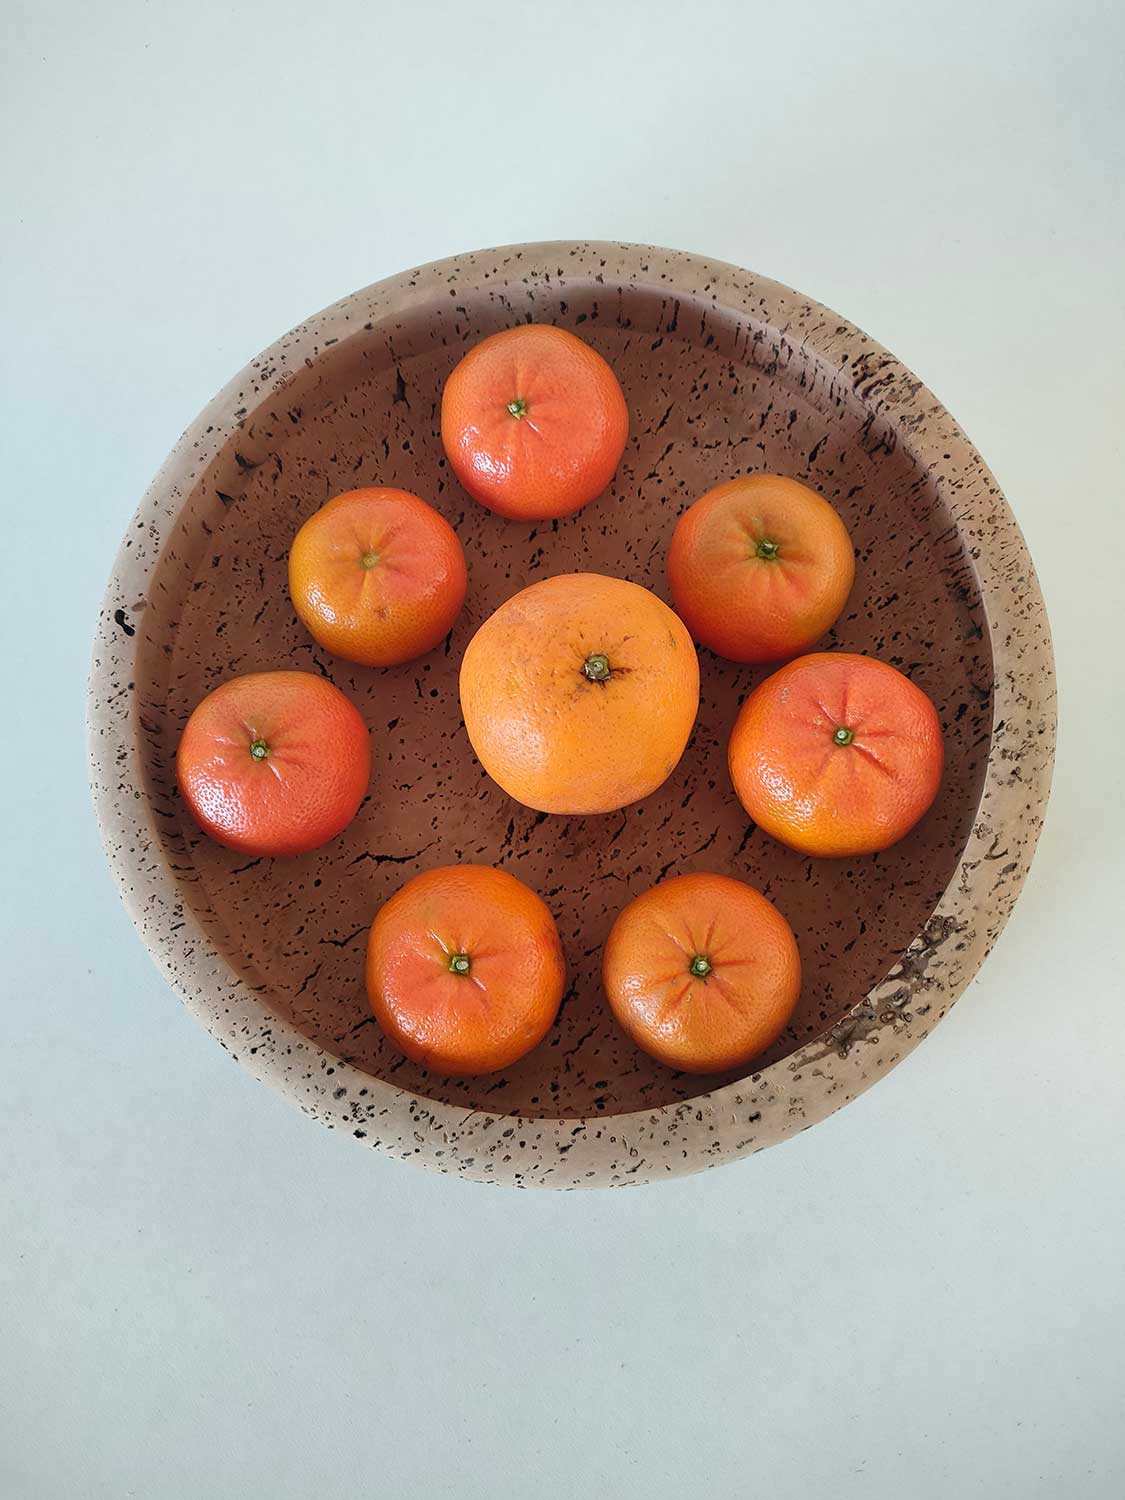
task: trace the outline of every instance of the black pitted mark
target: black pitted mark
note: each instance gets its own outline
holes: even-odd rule
[[[376,866],[388,863],[395,864],[405,864],[417,859],[423,854],[433,847],[437,840],[433,840],[418,851],[400,856],[396,856],[388,854],[377,854],[369,851],[361,853],[351,863],[356,864],[366,860],[371,860]]]
[[[321,970],[322,965],[318,964],[314,969],[302,982],[296,993],[298,995],[303,994],[312,981],[317,977]]]
[[[735,852],[736,856],[741,854],[745,849],[750,839],[756,831],[757,827],[756,823],[750,821],[736,851]]]
[[[591,1028],[579,1037],[573,1046],[563,1051],[562,1056],[565,1057],[573,1056],[582,1046],[587,1040],[595,1034],[597,1026]]]
[[[320,945],[330,945],[343,948],[348,946],[355,941],[358,936],[368,931],[369,924],[364,924],[344,939],[324,938],[319,939]]]
[[[395,390],[392,399],[392,404],[402,403],[407,405],[409,410],[410,404],[407,394],[407,387],[400,368],[396,368]]]
[[[244,865],[233,870],[231,874],[240,874],[254,868],[262,863],[264,856],[255,859]]]
[[[224,505],[229,506],[236,503],[238,498],[220,490],[216,490],[217,496]]]
[[[136,632],[135,627],[129,623],[124,608],[119,607],[114,612],[114,619],[117,624],[126,635],[130,637],[135,636]]]
[[[655,462],[652,469],[644,476],[645,480],[654,479],[658,477],[658,468],[664,461],[675,446],[674,442],[669,442],[658,459]]]
[[[807,462],[810,467],[814,464],[819,453],[828,439],[828,433],[820,438],[809,452]]]
[[[248,472],[254,470],[259,466],[258,462],[248,459],[240,452],[236,450],[235,455],[236,462],[241,470]]]

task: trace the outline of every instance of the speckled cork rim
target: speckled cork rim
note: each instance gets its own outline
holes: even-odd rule
[[[767,1146],[821,1119],[868,1087],[923,1039],[966,987],[1003,927],[1027,872],[1046,806],[1054,741],[1054,674],[1048,624],[1030,559],[1013,516],[977,452],[937,400],[894,357],[836,314],[782,286],[726,264],[663,249],[607,243],[546,243],[470,253],[393,277],[345,299],[286,335],[234,380],[186,432],[149,488],[120,549],[99,620],[88,701],[93,796],[105,847],[126,905],[148,948],[191,1011],[242,1065],[329,1126],[402,1158],[478,1180],[559,1187],[631,1184],[701,1169]],[[756,470],[786,473],[811,485],[838,507],[857,547],[856,585],[824,648],[866,652],[900,667],[936,701],[948,759],[936,805],[900,846],[867,860],[807,861],[747,824],[725,774],[725,742],[741,701],[768,669],[737,667],[701,650],[702,710],[691,744],[666,786],[637,806],[603,818],[548,818],[514,804],[481,773],[460,723],[455,679],[462,649],[482,619],[515,590],[557,571],[604,571],[650,586],[666,601],[665,554],[678,514],[718,481]],[[558,1024],[537,1051],[498,1078],[446,1080],[424,1073],[391,1051],[363,997],[363,942],[375,909],[414,872],[459,860],[497,864],[526,880],[556,912],[571,974]],[[749,1074],[708,1079],[673,1073],[640,1055],[614,1026],[597,981],[600,946],[617,911],[660,877],[695,869],[731,874],[763,889],[792,923],[802,950],[805,984],[790,1028]],[[174,753],[186,715],[204,693],[230,676],[277,666],[327,675],[355,701],[373,733],[372,788],[352,828],[324,849],[292,860],[247,860],[203,838],[175,791]],[[507,522],[473,504],[450,475],[438,437],[441,383],[476,339],[524,320],[559,323],[587,338],[615,367],[630,406],[631,438],[611,488],[572,518],[537,525]],[[383,671],[355,667],[320,653],[295,621],[285,586],[286,551],[299,525],[332,494],[364,484],[399,485],[433,503],[459,531],[470,564],[467,604],[449,639],[423,660]]]

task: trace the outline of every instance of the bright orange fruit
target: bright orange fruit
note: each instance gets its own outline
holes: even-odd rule
[[[368,788],[371,761],[370,738],[365,723],[349,700],[331,682],[304,672],[276,671],[245,675],[227,681],[202,700],[189,717],[178,747],[177,774],[180,790],[196,822],[219,843],[257,855],[290,855],[313,850],[338,834],[351,822]]]
[[[903,837],[930,807],[937,793],[943,767],[943,745],[938,715],[928,696],[895,668],[866,656],[835,652],[806,655],[778,670],[752,692],[741,709],[729,743],[728,762],[736,793],[750,817],[765,831],[790,847],[811,855],[834,856],[866,854],[887,848]]]
[[[618,380],[602,356],[576,336],[552,325],[527,324],[492,335],[473,347],[453,370],[444,387],[441,410],[441,439],[453,470],[470,495],[494,511],[511,519],[532,520],[562,517],[575,511],[605,490],[620,460],[628,434],[628,412]]]
[[[382,667],[408,661],[431,650],[448,634],[463,604],[467,582],[464,553],[455,532],[435,510],[415,495],[398,489],[373,487],[343,493],[330,500],[299,529],[289,555],[289,587],[296,613],[317,642],[332,653],[365,666]]]
[[[370,930],[366,967],[367,992],[378,1023],[396,1047],[410,1059],[436,1072],[453,1075],[490,1073],[513,1064],[542,1040],[556,1017],[565,984],[565,964],[555,920],[541,898],[507,872],[479,865],[461,865],[429,870],[406,883],[379,911]]]
[[[531,808],[552,813],[578,814],[613,811],[650,794],[673,772],[686,746],[698,711],[699,675],[696,653],[683,623],[659,598],[637,584],[596,574],[570,574],[544,580],[511,597],[480,628],[465,650],[460,673],[461,710],[471,743],[484,768],[508,794]]]
[[[696,641],[733,661],[756,663],[779,660],[807,650],[829,629],[844,608],[854,577],[854,552],[848,532],[836,511],[828,502],[794,479],[758,473],[724,482],[700,498],[679,518],[668,557],[668,577],[675,607]]]
[[[670,1067],[694,1073],[719,1072],[746,1064],[778,1037],[791,1016],[800,993],[801,969],[796,940],[785,918],[762,894],[738,880],[715,874],[691,874],[664,881],[629,903],[613,925],[603,953],[603,980],[609,1004],[620,1025],[640,1048]]]

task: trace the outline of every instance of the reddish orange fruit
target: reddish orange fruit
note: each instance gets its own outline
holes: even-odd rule
[[[562,517],[575,511],[605,490],[620,460],[628,434],[628,412],[619,383],[607,362],[577,336],[554,326],[529,324],[492,335],[473,347],[453,370],[444,387],[441,411],[441,437],[452,468],[468,493],[493,511],[516,520],[535,520]]]
[[[675,607],[696,640],[729,660],[751,663],[779,660],[805,651],[829,629],[844,608],[854,577],[854,553],[848,532],[832,505],[795,480],[759,473],[722,483],[695,502],[681,517],[674,533],[668,559],[668,577]]]
[[[350,701],[328,681],[304,672],[274,671],[231,678],[203,699],[189,717],[178,747],[177,776],[181,792],[198,825],[221,844],[256,855],[289,855],[311,851],[340,833],[353,818],[368,788],[371,761],[370,740],[366,725]]]
[[[615,1018],[637,1046],[670,1067],[693,1073],[719,1072],[746,1064],[777,1038],[791,1016],[801,989],[801,965],[795,938],[783,915],[755,889],[739,881],[715,874],[692,874],[666,880],[629,903],[613,925],[603,953],[603,983]]]
[[[577,814],[613,811],[650,794],[674,771],[687,743],[698,711],[699,675],[695,650],[682,621],[657,597],[634,583],[594,574],[571,574],[544,580],[513,596],[482,625],[464,652],[460,675],[461,709],[469,738],[482,765],[507,793],[530,808],[553,813]]]
[[[367,666],[382,667],[408,661],[429,651],[447,635],[462,607],[468,581],[463,550],[455,532],[434,509],[416,496],[402,490],[376,487],[349,491],[330,500],[299,529],[289,555],[289,585],[295,611],[318,644],[342,658]]]
[[[379,911],[370,930],[366,967],[367,992],[378,1023],[395,1046],[412,1060],[433,1071],[453,1075],[489,1073],[509,1066],[541,1042],[557,1015],[565,984],[565,964],[555,920],[542,900],[523,883],[508,873],[478,864],[433,869],[410,880]]]
[[[819,653],[798,658],[762,682],[742,706],[729,743],[728,762],[736,793],[750,817],[772,837],[806,854],[824,856],[859,855],[885,849],[903,837],[933,804],[944,763],[939,717],[930,699],[903,674],[876,659],[845,653]]]

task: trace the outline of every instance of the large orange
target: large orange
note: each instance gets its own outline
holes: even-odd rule
[[[802,853],[825,856],[859,855],[884,849],[901,839],[929,808],[937,793],[944,763],[939,715],[927,695],[893,667],[865,656],[842,653],[820,653],[804,656],[780,669],[757,687],[742,707],[729,742],[728,762],[736,793],[750,817],[767,833]]]
[[[180,789],[194,818],[207,833],[224,845],[257,855],[290,855],[312,850],[340,833],[353,818],[369,785],[371,757],[369,731],[356,709],[332,683],[304,672],[272,671],[232,678],[205,697],[190,715],[178,747],[177,772]]]
[[[673,772],[688,741],[698,709],[699,679],[697,656],[684,624],[660,599],[634,583],[594,574],[571,574],[544,580],[513,596],[482,625],[464,652],[460,676],[461,710],[472,746],[486,770],[510,796],[530,807],[550,813],[577,814],[613,811],[650,794]]]
[[[745,1064],[777,1038],[793,1012],[801,988],[801,967],[796,941],[786,920],[763,895],[740,881],[716,874],[692,874],[668,879],[632,901],[616,919],[603,952],[603,981],[609,1003],[619,1024],[639,1047],[670,1067],[694,1073],[718,1072]]]
[[[542,1041],[556,1017],[565,984],[565,964],[555,921],[541,898],[508,872],[472,864],[433,869],[410,880],[379,910],[370,930],[366,966],[367,992],[377,1020],[391,1041],[411,1060],[444,1074],[481,1074],[509,1066]]]
[[[557,518],[576,511],[606,488],[621,458],[628,432],[628,414],[621,388],[611,368],[599,354],[575,335],[550,325],[526,324],[488,337],[468,352],[449,376],[442,395],[441,438],[455,474],[472,497],[505,517],[522,520]]]
[[[321,646],[337,655],[366,666],[381,667],[408,661],[434,648],[450,630],[464,601],[467,578],[463,549],[454,531],[434,509],[408,491],[375,487],[346,492],[325,503],[298,531],[289,555],[289,588],[298,617]]]
[[[854,552],[847,530],[832,505],[799,482],[781,476],[761,474],[732,479],[707,492],[680,517],[668,557],[668,576],[675,607],[698,642],[731,660],[752,663],[780,660],[806,650],[830,628],[844,607],[854,578]]]

